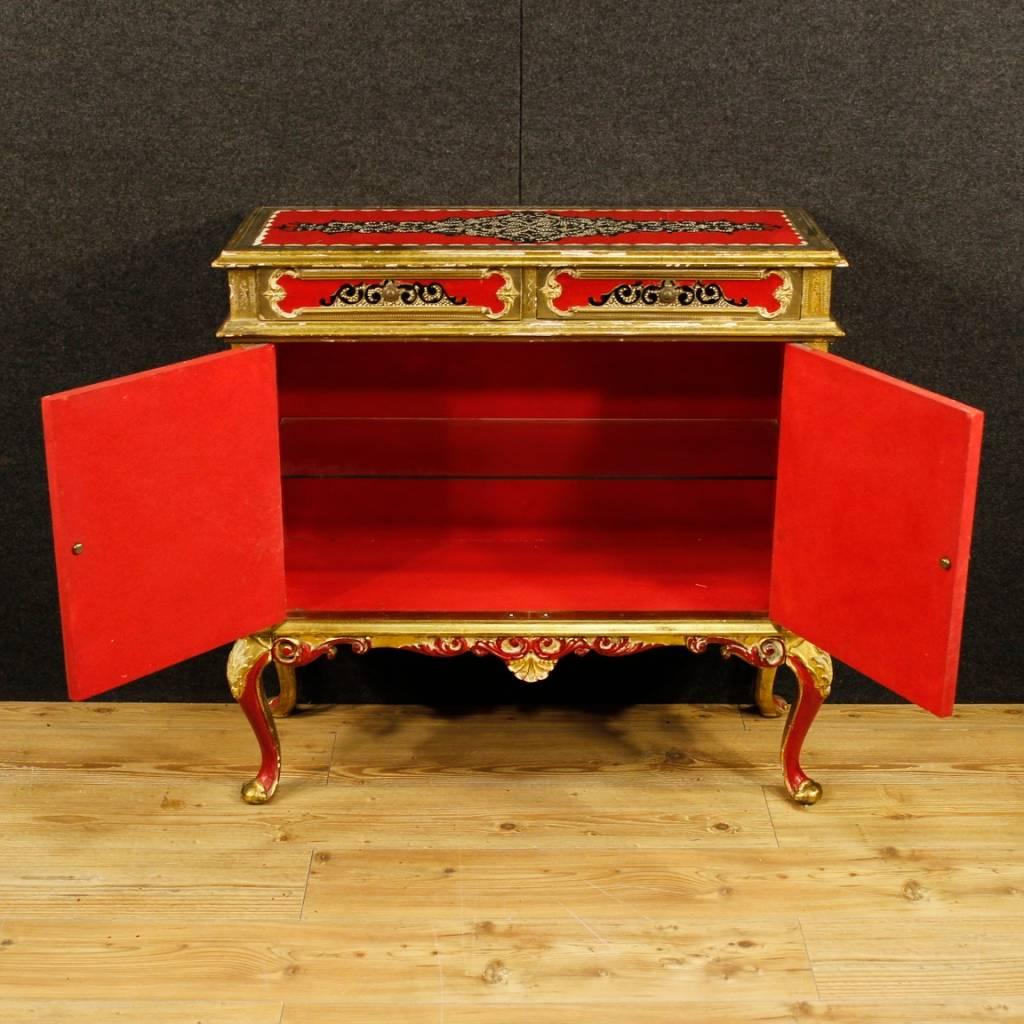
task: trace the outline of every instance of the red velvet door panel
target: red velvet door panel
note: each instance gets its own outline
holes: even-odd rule
[[[285,613],[282,526],[274,349],[266,346],[209,356],[43,398],[43,416],[69,695],[76,699],[95,695],[279,621]]]
[[[791,344],[785,356],[770,604],[770,617],[885,686],[938,715],[949,715],[953,707],[983,419],[982,412],[826,353]]]

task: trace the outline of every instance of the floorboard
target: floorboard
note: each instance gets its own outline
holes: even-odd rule
[[[261,808],[241,804],[236,788],[254,769],[255,744],[234,705],[0,704],[0,808],[0,1019],[7,1023],[141,1021],[153,1024],[385,1024],[639,1024],[820,1021],[895,1024],[1024,1020],[1024,717],[1019,706],[965,706],[944,722],[905,706],[826,706],[807,743],[805,765],[827,789],[816,808],[796,807],[782,793],[776,758],[782,724],[731,707],[517,708],[323,707],[282,722],[286,774],[275,802]]]

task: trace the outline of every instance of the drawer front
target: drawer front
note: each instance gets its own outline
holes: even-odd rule
[[[778,269],[685,271],[675,274],[664,269],[610,270],[595,268],[556,267],[542,270],[539,278],[543,283],[539,290],[538,316],[542,318],[611,319],[619,320],[640,318],[665,320],[721,317],[767,319],[797,319],[800,314],[800,271]]]
[[[340,268],[261,269],[259,314],[261,319],[292,321],[339,321],[475,320],[479,321],[519,319],[521,304],[521,270],[517,268],[453,269],[392,268],[369,271]]]

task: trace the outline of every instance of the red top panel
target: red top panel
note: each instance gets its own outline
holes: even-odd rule
[[[505,247],[647,245],[684,246],[799,246],[808,244],[781,209],[741,210],[609,210],[554,208],[522,209],[455,209],[383,209],[349,210],[283,209],[273,212],[256,238],[256,246],[501,246]]]

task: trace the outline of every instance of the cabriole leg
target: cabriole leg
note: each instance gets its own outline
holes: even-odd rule
[[[297,689],[296,670],[294,665],[274,661],[274,665],[279,685],[279,694],[268,702],[274,717],[280,718],[288,716],[294,710],[297,700]]]
[[[774,694],[774,685],[777,671],[775,667],[758,669],[755,684],[755,704],[762,716],[770,718],[779,717],[787,708],[786,701]]]
[[[804,739],[823,702],[829,695],[833,675],[831,657],[804,639],[792,637],[787,641],[786,662],[795,673],[798,684],[796,699],[791,706],[783,735],[781,755],[784,779],[787,790],[795,802],[806,805],[815,804],[822,796],[822,786],[807,776],[799,762]]]
[[[281,758],[279,738],[262,683],[262,674],[271,656],[271,650],[268,642],[257,637],[249,637],[237,640],[228,658],[227,674],[232,695],[242,708],[258,741],[261,755],[261,764],[256,777],[242,785],[242,799],[251,804],[265,803],[273,796],[280,778]]]

